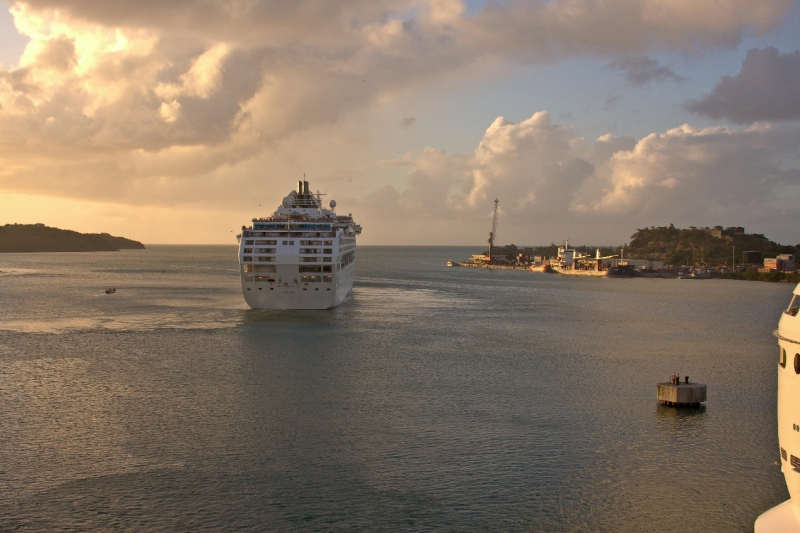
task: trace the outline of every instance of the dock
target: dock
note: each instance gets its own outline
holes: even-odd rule
[[[514,270],[529,270],[531,266],[522,265],[506,264],[476,263],[465,262],[461,263],[454,263],[453,266],[463,267],[478,268],[491,269]]]
[[[707,386],[704,384],[694,383],[690,383],[687,375],[682,383],[679,376],[673,376],[671,382],[657,383],[657,399],[663,405],[679,407],[699,407],[701,403],[705,402],[707,397]]]

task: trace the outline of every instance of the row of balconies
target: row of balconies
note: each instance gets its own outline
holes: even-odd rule
[[[274,248],[259,248],[255,249],[251,248],[244,248],[242,252],[246,254],[255,253],[259,253],[272,254],[276,253],[276,249]]]
[[[243,256],[242,259],[243,262],[276,262],[276,258],[273,256]],[[332,263],[332,257],[300,257],[299,261],[303,263]]]
[[[331,254],[333,253],[331,248],[322,249],[314,248],[300,248],[299,251],[300,254]]]

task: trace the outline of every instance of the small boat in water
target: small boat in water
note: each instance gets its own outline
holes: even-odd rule
[[[116,292],[116,289],[114,288],[109,288],[104,292],[107,294],[112,294]]]
[[[455,262],[451,261],[448,261],[447,264],[448,267],[459,266],[459,264]]]

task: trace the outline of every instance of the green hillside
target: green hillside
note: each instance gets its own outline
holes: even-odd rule
[[[768,239],[763,234],[746,234],[743,228],[727,227],[678,229],[671,224],[667,227],[654,227],[639,229],[631,237],[630,243],[625,250],[625,256],[630,258],[660,260],[673,265],[685,264],[698,265],[703,262],[708,265],[726,264],[730,265],[735,246],[737,265],[742,259],[742,253],[746,251],[760,251],[764,257],[774,257],[778,254],[788,253],[795,254],[799,251],[797,247],[778,244]]]
[[[142,243],[121,237],[116,237],[106,233],[96,234],[84,234],[69,230],[65,230],[39,225],[8,224],[0,227],[0,253],[47,252],[80,252],[103,251],[118,251],[122,249],[145,249]]]

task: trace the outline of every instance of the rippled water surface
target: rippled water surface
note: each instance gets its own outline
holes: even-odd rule
[[[327,311],[266,312],[247,309],[240,294],[235,247],[152,246],[148,249],[108,253],[0,254],[0,530],[39,531],[187,530],[400,531],[749,531],[760,513],[788,497],[777,461],[776,412],[776,340],[770,335],[794,288],[790,285],[717,280],[583,279],[544,274],[445,267],[446,260],[466,258],[474,249],[359,247],[354,290],[341,307]],[[676,370],[710,386],[706,408],[681,412],[655,404],[655,385]]]

